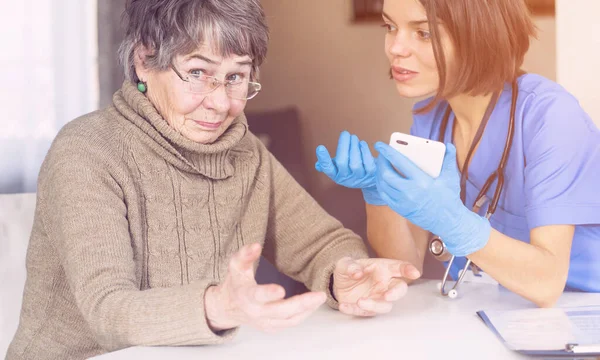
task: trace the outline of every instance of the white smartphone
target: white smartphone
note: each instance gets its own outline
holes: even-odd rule
[[[440,175],[445,154],[446,148],[444,143],[402,133],[396,132],[391,135],[389,145],[415,163],[419,168],[432,177],[436,178]]]

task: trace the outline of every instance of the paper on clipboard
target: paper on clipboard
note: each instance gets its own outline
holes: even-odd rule
[[[477,313],[505,344],[510,349],[528,354],[541,354],[588,353],[593,354],[600,353],[600,306],[541,309],[531,309],[504,311],[481,311]]]

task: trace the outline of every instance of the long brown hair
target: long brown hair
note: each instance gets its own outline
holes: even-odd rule
[[[521,67],[530,45],[530,38],[536,36],[536,29],[524,0],[419,0],[425,9],[428,18],[434,54],[438,69],[440,82],[437,94],[433,100],[424,107],[416,111],[420,113],[428,112],[440,101],[459,94],[485,95],[501,89],[506,82],[513,82],[522,72]],[[454,57],[451,68],[447,66],[440,35],[440,23],[444,26],[454,47]]]

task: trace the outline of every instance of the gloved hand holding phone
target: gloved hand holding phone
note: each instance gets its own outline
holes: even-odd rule
[[[469,210],[462,202],[460,198],[460,174],[457,167],[456,158],[456,148],[451,144],[447,145],[441,172],[438,178],[432,178],[405,156],[385,143],[378,142],[375,146],[380,155],[377,162],[376,182],[380,197],[396,212],[414,224],[441,237],[446,245],[450,253],[456,256],[466,256],[480,250],[487,244],[491,231],[491,226],[488,220]]]

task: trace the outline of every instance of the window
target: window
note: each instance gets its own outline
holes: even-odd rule
[[[0,120],[0,193],[32,192],[36,190],[37,178],[40,166],[52,141],[62,126],[72,119],[96,109],[98,101],[97,51],[97,0],[66,0],[62,1],[44,0],[21,0],[6,3],[0,16],[0,28],[3,35],[3,47],[0,57],[0,81],[3,85],[0,92],[2,114]]]

